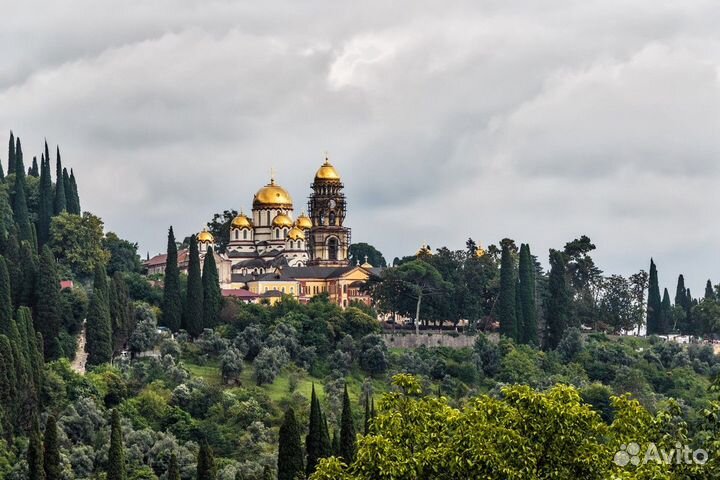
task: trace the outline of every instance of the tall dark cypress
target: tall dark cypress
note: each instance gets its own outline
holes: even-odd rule
[[[11,287],[7,266],[4,256],[0,256],[0,334],[3,334],[9,337],[12,335],[11,324],[13,321],[13,313]]]
[[[314,472],[320,459],[329,456],[330,452],[324,451],[322,438],[324,433],[323,418],[318,398],[313,383],[311,395],[310,412],[308,430],[305,443],[307,452],[306,473],[308,477]]]
[[[18,236],[20,241],[24,241],[32,242],[33,237],[27,202],[27,191],[21,143],[18,137],[16,148],[16,170],[13,203],[14,220],[18,227]]]
[[[174,332],[178,331],[181,327],[182,309],[182,301],[178,261],[177,247],[172,226],[170,226],[168,234],[168,238],[166,262],[164,281],[164,294],[162,306],[162,324]]]
[[[673,330],[677,327],[673,323],[672,305],[669,293],[666,287],[664,291],[661,303],[661,315],[660,313],[661,325],[668,331]]]
[[[16,405],[17,383],[12,345],[8,337],[4,334],[0,333],[0,430],[3,434],[3,438],[9,442],[12,440],[12,434],[14,429],[13,406]]]
[[[370,408],[370,398],[367,394],[365,400],[364,404],[365,408],[364,423],[364,434],[365,436],[369,435],[370,431],[370,423],[371,419]]]
[[[344,459],[345,463],[349,464],[354,461],[356,452],[356,431],[352,416],[351,405],[346,384],[344,391],[343,400],[343,405],[341,419],[340,442],[340,457]]]
[[[49,160],[43,157],[40,170],[40,200],[37,225],[37,229],[38,243],[41,248],[48,242],[50,235],[50,230],[51,220],[53,213],[53,200],[54,194],[52,186],[52,180]]]
[[[196,337],[202,333],[203,329],[203,289],[197,239],[195,235],[190,237],[189,253],[188,274],[186,298],[183,307],[183,326],[191,336]]]
[[[8,148],[8,175],[15,173],[16,157],[16,152],[15,148],[16,148],[15,140],[13,132],[11,130]]]
[[[222,296],[219,281],[219,275],[213,253],[212,247],[209,247],[205,255],[202,273],[203,303],[203,324],[204,328],[213,328],[217,322],[217,318],[221,308]]]
[[[76,180],[73,169],[70,169],[70,180],[72,195],[71,209],[70,212],[71,213],[79,215],[81,214],[81,209],[78,188]]]
[[[43,335],[45,358],[50,361],[59,358],[63,353],[58,340],[61,328],[62,318],[62,302],[60,294],[60,279],[55,266],[55,258],[49,247],[44,246],[40,259],[40,265],[37,283],[37,289],[35,319],[36,329]]]
[[[33,427],[29,435],[29,441],[27,453],[27,458],[29,479],[38,480],[45,480],[45,475],[43,457],[43,449],[38,423],[36,418],[33,423]]]
[[[130,332],[132,312],[132,307],[129,296],[129,291],[121,272],[115,272],[111,280],[109,292],[109,306],[112,325],[113,344],[117,349],[126,341],[129,336]]]
[[[66,168],[63,168],[63,185],[65,192],[66,205],[66,209],[69,213],[73,213],[72,210],[72,204],[73,198],[72,187],[70,179],[69,174]]]
[[[99,264],[96,268],[94,284],[87,315],[86,333],[87,337],[86,349],[88,354],[87,362],[91,365],[96,365],[111,361],[113,351],[112,340],[112,329],[109,308],[109,299],[106,274],[104,267]]]
[[[556,349],[568,325],[570,312],[570,294],[566,274],[566,261],[563,252],[551,249],[549,259],[551,267],[548,282],[548,296],[545,308],[546,314],[546,339],[545,337],[546,348]]]
[[[61,213],[67,209],[67,203],[65,195],[65,187],[63,177],[63,171],[60,152],[59,151],[59,147],[57,147],[56,158],[56,178],[54,202],[54,214],[57,215]]]
[[[125,453],[123,443],[122,433],[119,414],[117,410],[113,410],[111,420],[111,430],[110,445],[108,453],[107,476],[107,480],[127,480],[126,470]]]
[[[39,177],[39,170],[36,156],[33,156],[33,159],[32,164],[28,172],[29,176]]]
[[[177,455],[173,452],[170,459],[167,473],[166,480],[180,480],[180,474],[178,465],[177,460]]]
[[[705,300],[716,300],[716,297],[714,289],[711,280],[707,279],[704,297]]]
[[[59,442],[58,435],[57,422],[54,415],[49,415],[46,422],[44,437],[44,468],[46,480],[62,480],[63,476],[62,473]]]
[[[279,439],[277,465],[278,469],[277,480],[295,480],[304,474],[303,453],[300,436],[300,429],[293,409],[290,406],[285,413],[283,422],[279,431]]]
[[[9,232],[5,247],[5,256],[10,280],[13,305],[17,308],[20,304],[20,299],[23,287],[23,278],[22,263],[19,243],[17,237],[17,231],[14,225],[12,225]]]
[[[500,289],[497,304],[497,316],[500,323],[500,333],[510,338],[518,340],[518,331],[516,311],[516,282],[515,267],[511,251],[513,245],[513,241],[506,238],[501,241],[502,252],[501,257],[500,280]]]
[[[29,242],[24,241],[21,245],[20,250],[20,264],[22,276],[22,281],[20,285],[20,290],[18,298],[21,305],[27,306],[33,308],[35,307],[37,297],[37,293],[39,268],[39,260],[34,249]]]
[[[210,447],[206,441],[202,441],[200,446],[197,463],[197,480],[215,480],[215,471],[214,458]]]
[[[535,285],[534,264],[528,244],[522,244],[520,249],[519,270],[518,268],[520,303],[522,310],[522,326],[520,340],[523,343],[538,345],[537,319],[536,310]]]
[[[677,283],[675,301],[676,306],[682,307],[685,313],[685,320],[682,325],[678,326],[682,334],[692,334],[692,321],[691,317],[692,301],[684,282],[684,276],[680,273]],[[668,329],[661,332],[664,333],[668,333]]]
[[[647,309],[647,335],[656,335],[662,333],[661,330],[662,327],[661,322],[661,301],[657,269],[653,259],[651,259],[649,278]]]

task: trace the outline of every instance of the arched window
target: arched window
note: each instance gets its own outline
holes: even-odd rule
[[[329,224],[331,225],[335,225],[336,223],[336,216],[334,211],[331,211],[329,215]]]
[[[271,221],[271,213],[269,210],[267,213],[267,224],[270,225]]]
[[[278,229],[277,228],[275,232],[276,234],[276,239],[280,237],[280,230]]]
[[[243,233],[243,239],[246,240],[247,238],[247,232],[248,234],[247,230],[244,230]]]
[[[239,232],[237,229],[235,232],[235,240],[238,240],[239,238]]]
[[[338,242],[336,238],[333,237],[329,239],[328,240],[327,244],[328,248],[328,259],[332,261],[337,261],[338,259]]]

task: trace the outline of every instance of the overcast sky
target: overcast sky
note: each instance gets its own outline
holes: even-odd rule
[[[102,216],[108,229],[139,243],[142,254],[164,250],[168,224],[181,235],[199,231],[216,210],[250,208],[254,192],[268,180],[270,168],[294,197],[297,213],[304,207],[312,178],[326,150],[345,181],[353,241],[375,244],[389,258],[414,253],[422,242],[461,249],[469,236],[486,245],[507,237],[530,243],[533,252],[546,260],[547,250],[585,233],[597,244],[596,260],[605,272],[628,274],[648,267],[650,255],[658,262],[661,282],[673,290],[678,273],[683,272],[697,296],[708,278],[720,283],[720,222],[716,222],[720,181],[720,1],[706,0],[395,1],[391,2],[187,0],[26,0],[4,4],[0,44],[0,132],[12,130],[22,138],[26,157],[40,153],[43,137],[60,146],[64,159],[77,174],[83,208]]]

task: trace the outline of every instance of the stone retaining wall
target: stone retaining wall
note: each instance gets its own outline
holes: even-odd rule
[[[382,336],[388,348],[417,348],[423,345],[429,348],[434,347],[465,348],[470,348],[474,345],[475,339],[475,335],[468,335],[460,334],[456,335],[450,334],[433,333],[429,334],[425,333],[421,333],[418,335],[414,333],[398,333],[396,334],[384,334]]]

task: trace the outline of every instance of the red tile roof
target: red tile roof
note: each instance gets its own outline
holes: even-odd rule
[[[221,292],[223,297],[235,297],[249,299],[254,299],[260,296],[245,289],[222,289]]]

